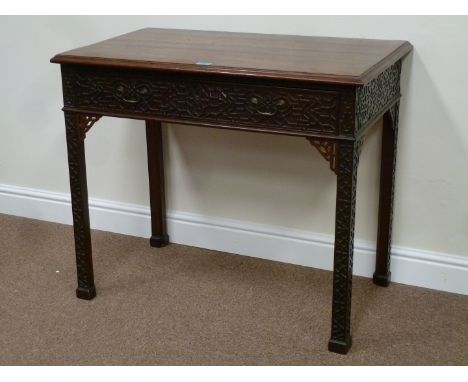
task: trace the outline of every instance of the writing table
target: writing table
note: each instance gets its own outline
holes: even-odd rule
[[[50,61],[61,65],[65,119],[78,281],[77,297],[91,300],[96,294],[93,272],[84,143],[87,131],[103,116],[146,120],[146,128],[152,233],[150,244],[156,248],[169,244],[166,221],[161,122],[172,122],[193,125],[306,137],[329,163],[329,167],[337,176],[331,339],[328,346],[329,350],[346,354],[351,345],[350,321],[356,184],[359,157],[365,134],[378,118],[383,117],[383,126],[376,265],[373,281],[378,285],[387,286],[390,281],[390,246],[398,125],[401,61],[413,49],[407,41],[395,41],[212,32],[147,28],[57,55]]]

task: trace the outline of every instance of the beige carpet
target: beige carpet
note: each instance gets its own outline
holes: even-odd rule
[[[72,227],[0,214],[0,365],[146,364],[159,365],[205,364],[212,365],[256,365],[459,364],[468,364],[468,297],[395,284],[387,288],[375,287],[370,279],[355,277],[353,295],[353,347],[346,357],[326,351],[330,328],[331,272],[290,265],[174,244],[162,249],[150,248],[148,240],[93,230],[95,275],[98,295],[92,302],[75,299],[76,279],[73,246]]]

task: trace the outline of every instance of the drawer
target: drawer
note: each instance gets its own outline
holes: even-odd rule
[[[278,87],[253,84],[207,80],[178,76],[170,76],[160,72],[113,69],[102,70],[98,68],[62,66],[62,70],[65,106],[97,111],[130,114],[134,113],[139,116],[147,114],[162,120],[178,120],[194,123],[198,122],[224,126],[248,127],[299,132],[314,132],[337,133],[340,108],[340,92],[331,90]]]

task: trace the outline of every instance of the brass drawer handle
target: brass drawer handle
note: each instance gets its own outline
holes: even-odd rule
[[[123,98],[121,99],[125,102],[134,104],[139,102],[139,101],[135,99],[131,99]]]
[[[279,108],[283,107],[286,103],[287,102],[283,99],[275,100],[268,99],[270,100],[265,101],[265,99],[262,99],[256,96],[255,96],[251,98],[251,104],[256,105],[255,107],[255,111],[259,114],[265,116],[274,116],[278,113],[279,109]],[[268,110],[261,110],[261,108],[265,108]]]
[[[135,104],[141,102],[140,96],[147,96],[149,92],[147,87],[143,85],[144,86],[136,86],[133,84],[127,85],[129,84],[120,83],[115,86],[115,95],[123,101],[127,103]],[[126,98],[125,95],[129,96],[129,98]]]
[[[260,114],[266,116],[273,116],[277,114],[277,110],[271,111],[273,112],[264,111],[256,110],[258,114]]]

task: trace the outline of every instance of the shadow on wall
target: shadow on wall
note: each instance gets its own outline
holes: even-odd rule
[[[173,163],[172,169],[179,169],[179,175],[167,174],[174,186],[182,183],[193,192],[193,203],[199,207],[199,213],[210,215],[227,216],[241,220],[254,220],[264,217],[273,225],[286,226],[293,216],[300,222],[308,221],[312,210],[324,205],[334,208],[336,177],[330,170],[328,164],[305,138],[235,131],[190,126],[172,125],[166,132],[169,143],[169,161]],[[333,219],[328,219],[326,228],[333,227]],[[174,189],[171,196],[183,197]],[[174,206],[179,205],[180,200],[174,200]]]
[[[169,152],[167,156],[174,173],[167,175],[171,189],[171,208],[184,210],[189,205],[198,213],[301,229],[330,234],[334,233],[334,212],[336,189],[336,180],[327,163],[305,139],[189,126],[172,125],[165,132]],[[466,162],[467,151],[462,134],[447,107],[447,103],[418,54],[416,46],[416,52],[405,59],[402,74],[402,98],[400,110],[400,128],[395,205],[394,244],[447,252],[447,244],[455,249],[451,253],[459,253],[462,237],[441,237],[441,224],[462,233],[456,224],[468,225],[466,213],[460,219],[457,204],[461,187],[467,190],[467,180],[457,175],[463,172],[462,164]],[[356,238],[374,242],[376,234],[381,121],[369,133],[364,147],[359,170]],[[181,187],[191,193],[190,199],[184,205],[184,192],[176,189]],[[452,157],[448,169],[446,156]]]
[[[462,218],[460,208],[466,204],[461,192],[464,188],[468,193],[468,179],[459,175],[466,172],[468,153],[467,142],[448,107],[448,95],[437,88],[437,83],[443,83],[443,78],[433,79],[426,65],[418,54],[416,46],[412,54],[403,62],[402,92],[403,96],[400,108],[400,122],[396,188],[395,193],[393,242],[398,245],[446,252],[452,247],[451,253],[460,253],[460,244],[467,240],[460,236],[462,231],[456,225],[463,224],[468,231],[468,214],[465,207]],[[453,236],[448,237],[443,233],[453,229]]]
[[[170,190],[170,208],[184,211],[196,208],[195,213],[211,216],[221,216],[238,220],[305,230],[333,235],[336,191],[336,176],[329,168],[329,164],[305,138],[177,125],[170,125],[166,132],[167,165],[173,171],[166,174]],[[362,155],[364,159],[360,168],[358,192],[357,232],[362,231],[366,238],[374,240],[376,232],[379,160],[381,120],[368,133]],[[184,205],[183,199],[188,197],[191,202]],[[374,222],[370,229],[361,228]],[[181,187],[184,191],[176,190]]]

